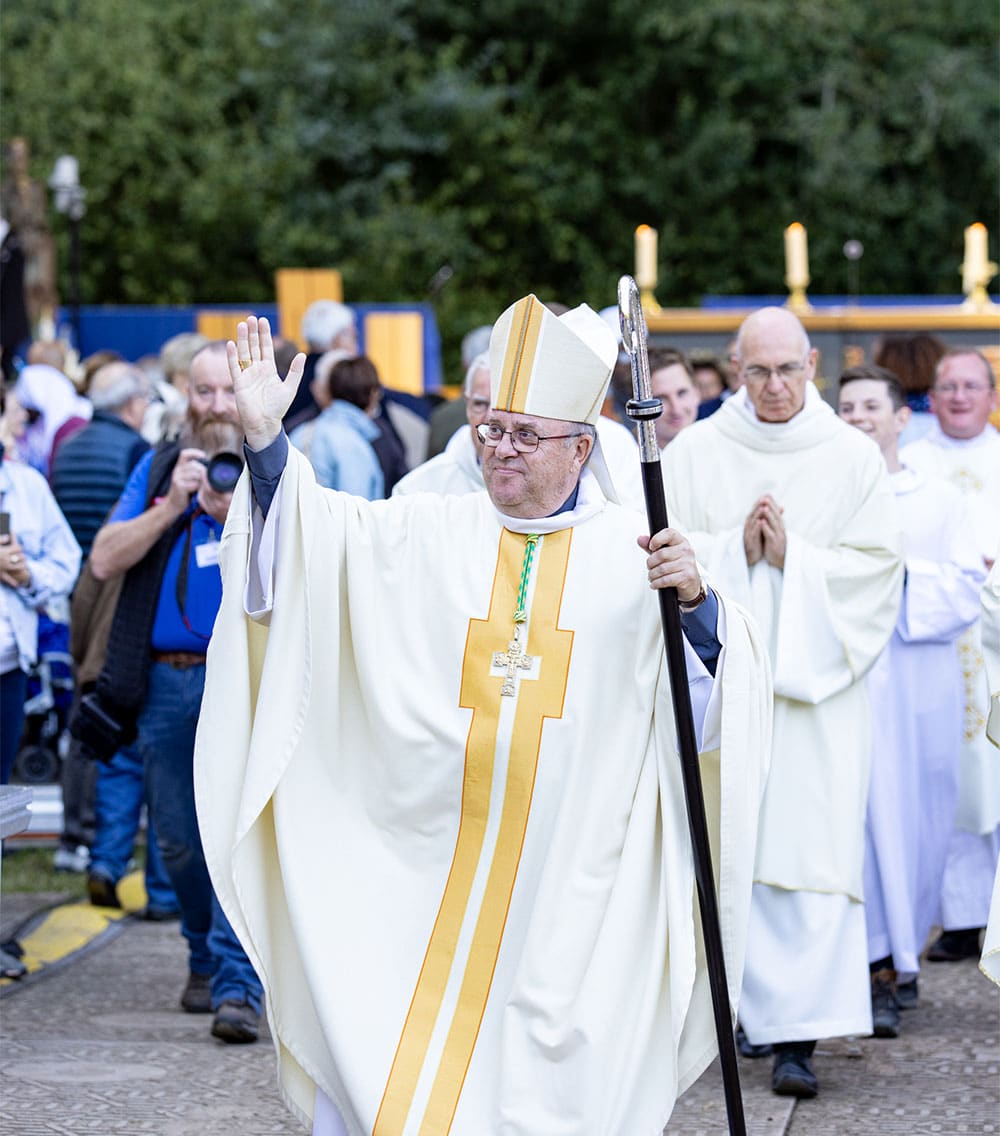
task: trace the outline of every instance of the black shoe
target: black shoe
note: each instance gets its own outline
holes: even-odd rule
[[[88,893],[91,904],[101,907],[120,909],[121,905],[116,892],[116,883],[109,875],[99,870],[95,870],[88,873],[87,886]]]
[[[27,973],[27,969],[18,954],[8,948],[15,946],[19,952],[21,949],[14,943],[5,943],[0,949],[0,978],[19,979]]]
[[[792,1096],[803,1099],[815,1097],[818,1092],[818,1081],[810,1066],[809,1055],[812,1046],[808,1042],[783,1044],[775,1046],[775,1057],[772,1078],[772,1091],[779,1095]]]
[[[874,1037],[885,1038],[897,1038],[899,1033],[899,1010],[896,998],[895,970],[884,968],[871,974],[871,995],[873,1026]]]
[[[750,1042],[745,1033],[742,1026],[738,1022],[735,1036],[738,1052],[743,1056],[749,1058],[760,1058],[772,1055],[774,1047],[770,1044],[764,1044],[756,1045]]]
[[[212,1035],[228,1043],[242,1044],[255,1042],[258,1038],[259,1028],[259,1015],[247,1001],[224,1000],[216,1011],[211,1030]]]
[[[950,962],[979,957],[981,953],[980,942],[981,927],[944,931],[929,949],[926,956],[929,961],[938,962]]]
[[[180,999],[181,1006],[187,1013],[210,1013],[212,1009],[211,1000],[211,975],[190,972],[186,985]]]
[[[916,978],[904,983],[897,983],[896,994],[896,1000],[899,1010],[904,1011],[917,1008],[918,1004],[918,980]]]

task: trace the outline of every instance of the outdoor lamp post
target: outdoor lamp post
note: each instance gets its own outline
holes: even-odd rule
[[[64,154],[57,158],[48,184],[55,194],[54,206],[57,212],[66,215],[70,228],[70,301],[76,348],[80,351],[80,260],[79,227],[86,210],[84,202],[86,191],[80,184],[78,162],[75,156]]]

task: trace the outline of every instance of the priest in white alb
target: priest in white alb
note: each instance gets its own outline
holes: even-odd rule
[[[927,950],[928,961],[951,962],[980,957],[980,935],[986,924],[1000,849],[1000,759],[985,733],[989,699],[978,620],[957,642],[965,690],[965,717],[960,767],[958,800],[940,895],[941,936]],[[1000,434],[988,421],[997,404],[995,377],[987,358],[970,348],[956,348],[939,359],[929,397],[936,422],[923,438],[901,449],[901,460],[909,467],[929,477],[948,481],[964,495],[972,522],[972,527],[985,567],[991,566],[1000,538]]]
[[[898,376],[870,363],[846,369],[839,381],[839,415],[878,444],[889,472],[902,526],[906,572],[902,608],[892,637],[867,677],[872,712],[873,750],[867,815],[864,883],[874,1035],[897,1037],[900,1009],[916,1006],[920,955],[938,915],[941,883],[958,793],[958,772],[964,713],[964,692],[955,644],[959,636],[978,619],[985,571],[962,494],[941,479],[927,477],[901,464],[897,443],[911,416]]]
[[[770,740],[770,668],[751,621],[707,584],[687,540],[673,527],[648,537],[642,516],[618,506],[594,427],[617,353],[614,335],[585,305],[558,318],[530,295],[502,314],[491,335],[491,404],[483,425],[485,494],[409,496],[375,503],[317,487],[307,463],[288,446],[279,426],[303,364],[297,358],[286,385],[277,376],[267,321],[241,323],[229,360],[247,442],[248,475],[238,487],[221,551],[225,595],[211,643],[196,758],[197,797],[206,858],[222,903],[263,980],[284,1098],[316,1135],[659,1136],[679,1095],[717,1052],[656,589],[675,586],[682,605],[689,688],[698,732],[731,995],[738,993],[750,898],[750,868]]]
[[[869,711],[863,678],[890,638],[899,610],[903,572],[896,506],[879,447],[839,420],[813,385],[817,356],[800,321],[786,309],[764,308],[747,317],[738,333],[736,355],[744,386],[713,415],[684,429],[666,449],[662,460],[669,516],[688,536],[714,583],[753,612],[767,644],[772,664],[775,696],[772,761],[761,814],[740,1022],[751,1046],[774,1045],[773,1089],[778,1094],[811,1097],[819,1090],[810,1058],[817,1038],[872,1032],[862,875],[870,748]]]

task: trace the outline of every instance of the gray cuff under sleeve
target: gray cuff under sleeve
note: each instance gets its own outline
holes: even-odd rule
[[[288,439],[283,430],[268,447],[258,453],[252,450],[244,442],[244,455],[250,472],[252,489],[263,516],[266,516],[287,462],[288,452]]]
[[[699,606],[689,613],[681,612],[681,623],[686,638],[709,672],[714,676],[719,655],[721,651],[721,644],[717,637],[718,609],[718,599],[710,587],[705,600]]]

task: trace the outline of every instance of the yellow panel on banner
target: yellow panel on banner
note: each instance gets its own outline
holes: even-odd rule
[[[275,271],[275,283],[276,298],[279,314],[279,332],[284,338],[292,340],[305,352],[308,348],[301,335],[301,322],[306,309],[316,300],[324,299],[343,302],[343,287],[341,273],[334,269],[283,268]]]
[[[238,322],[246,320],[249,314],[254,314],[252,310],[240,311],[199,310],[196,314],[196,331],[212,340],[231,340],[235,341]]]
[[[364,316],[364,335],[365,353],[375,365],[383,385],[420,397],[424,392],[424,320],[419,312],[372,311]]]

